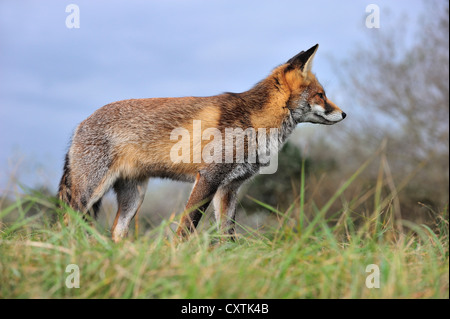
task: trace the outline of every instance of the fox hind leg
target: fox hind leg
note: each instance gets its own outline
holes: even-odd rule
[[[101,205],[102,198],[106,192],[110,189],[116,178],[115,175],[105,171],[101,176],[98,169],[97,174],[98,175],[90,174],[91,178],[87,180],[83,178],[80,178],[80,174],[75,174],[71,171],[67,173],[67,178],[63,177],[60,187],[59,197],[61,201],[69,205],[72,209],[81,213],[84,220],[89,220],[88,215],[91,215],[95,220]],[[65,224],[68,224],[70,219],[67,212],[64,217]],[[65,181],[69,179],[69,183]]]
[[[135,180],[133,179],[118,179],[114,185],[114,189],[117,195],[118,209],[111,231],[113,241],[118,242],[127,235],[130,222],[138,211],[144,199],[148,184],[148,179]]]

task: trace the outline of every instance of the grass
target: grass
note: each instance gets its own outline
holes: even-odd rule
[[[0,252],[0,298],[449,298],[448,211],[432,212],[437,222],[433,226],[419,225],[396,218],[395,197],[407,180],[394,187],[387,174],[380,173],[376,185],[360,196],[346,200],[344,194],[347,187],[355,182],[370,160],[343,184],[323,207],[316,207],[313,201],[305,202],[305,181],[301,179],[299,199],[284,213],[255,199],[262,207],[272,212],[277,219],[277,226],[261,231],[240,224],[240,233],[236,242],[225,241],[216,230],[215,225],[206,225],[187,241],[179,242],[173,231],[174,220],[169,220],[139,236],[132,236],[118,245],[110,240],[108,232],[85,221],[75,212],[67,210],[72,219],[69,227],[61,223],[64,214],[57,209],[54,200],[37,194],[18,196],[16,201],[0,210]],[[80,288],[68,288],[65,283],[71,272],[66,272],[66,266],[76,264],[80,271]],[[372,272],[366,272],[366,266],[376,264],[380,271],[379,288],[368,288],[365,281]],[[358,210],[360,203],[372,201],[374,209],[370,212]],[[332,203],[341,200],[341,210],[331,211]],[[384,185],[388,186],[389,192],[382,191]],[[386,171],[381,163],[380,172]],[[38,206],[37,213],[30,213]],[[50,216],[56,217],[56,222]]]

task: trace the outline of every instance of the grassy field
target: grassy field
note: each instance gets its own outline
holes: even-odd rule
[[[172,229],[178,217],[164,221],[161,225],[137,236],[131,234],[129,239],[119,244],[114,244],[105,230],[82,220],[77,213],[69,211],[72,221],[68,228],[61,223],[63,214],[57,209],[54,199],[34,194],[17,197],[15,202],[4,206],[0,211],[1,230],[0,235],[0,298],[449,298],[448,209],[437,212],[429,211],[435,217],[435,224],[430,226],[416,224],[395,218],[395,196],[399,188],[387,193],[381,190],[389,182],[382,173],[377,183],[364,194],[348,201],[343,195],[347,187],[355,181],[365,166],[360,169],[343,184],[323,207],[305,203],[305,180],[300,181],[300,196],[287,211],[281,212],[256,200],[264,209],[272,211],[277,220],[276,227],[255,230],[241,224],[237,242],[227,241],[218,234],[215,227],[204,222],[201,230],[187,241],[179,242]],[[72,283],[73,270],[65,268],[73,263],[79,268],[79,288],[68,288],[65,282]],[[366,272],[366,266],[375,264],[379,270],[379,288],[368,288],[366,280],[375,284],[374,271]],[[362,201],[371,201],[375,208],[370,212],[361,212],[356,209]],[[342,201],[342,210],[329,211],[335,201]]]

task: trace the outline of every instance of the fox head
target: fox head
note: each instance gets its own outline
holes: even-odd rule
[[[297,123],[306,122],[331,125],[341,121],[346,117],[345,113],[331,101],[327,97],[323,88],[311,71],[312,61],[319,45],[317,44],[305,52],[303,51],[287,61],[284,65],[284,76],[291,93],[288,101],[287,106],[292,116]]]

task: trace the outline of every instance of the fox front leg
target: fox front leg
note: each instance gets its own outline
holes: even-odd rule
[[[193,189],[191,193],[185,209],[179,226],[176,233],[182,238],[186,238],[190,233],[194,232],[203,214],[208,207],[217,189],[219,184],[216,180],[209,178],[207,174],[204,175],[199,172],[196,178]]]
[[[225,237],[229,237],[233,242],[236,239],[235,228],[236,207],[238,190],[239,190],[240,184],[232,183],[228,185],[220,186],[215,195],[213,201],[215,213],[215,217],[222,233]]]

